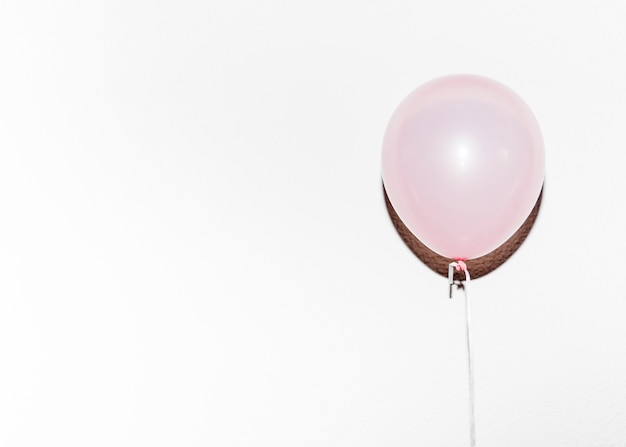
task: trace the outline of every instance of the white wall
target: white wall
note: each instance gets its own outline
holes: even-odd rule
[[[54,445],[73,446],[459,446],[468,445],[466,372],[462,299],[448,301],[446,281],[423,266],[399,240],[386,214],[380,184],[380,146],[385,126],[395,106],[409,91],[433,77],[462,71],[490,76],[515,89],[533,109],[545,134],[547,178],[542,211],[527,242],[503,267],[473,284],[478,446],[626,447],[626,294],[624,290],[626,119],[626,2],[371,1],[160,2],[110,1],[1,2],[0,12],[0,444],[10,446]]]

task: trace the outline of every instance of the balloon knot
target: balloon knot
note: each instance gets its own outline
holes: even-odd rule
[[[467,270],[467,266],[464,261],[460,260],[457,260],[456,263],[455,270],[458,271],[465,271]]]

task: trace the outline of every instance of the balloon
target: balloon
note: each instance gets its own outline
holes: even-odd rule
[[[544,176],[544,148],[539,126],[530,109],[518,95],[502,84],[485,77],[473,75],[450,75],[430,81],[409,94],[394,112],[386,130],[383,143],[382,164],[383,183],[391,204],[408,229],[431,250],[447,258],[465,260],[480,257],[499,247],[519,229],[531,212],[541,192]]]

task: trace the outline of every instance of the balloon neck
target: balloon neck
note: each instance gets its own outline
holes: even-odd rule
[[[467,270],[467,266],[465,262],[463,260],[459,259],[456,260],[455,270],[458,271],[465,271]]]

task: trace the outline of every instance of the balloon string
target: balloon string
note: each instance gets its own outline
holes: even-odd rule
[[[464,290],[466,306],[466,334],[467,344],[468,364],[470,420],[470,443],[471,447],[476,447],[475,423],[474,402],[475,402],[474,385],[474,374],[472,348],[471,313],[471,304],[469,296],[470,275],[465,263],[461,260],[449,264],[450,298],[452,295],[452,286],[456,284]],[[465,271],[466,280],[462,283],[455,283],[453,278],[454,270],[459,271]]]
[[[467,340],[468,362],[469,386],[470,408],[470,429],[471,447],[475,447],[476,443],[475,428],[475,423],[474,404],[475,400],[474,389],[474,374],[472,348],[471,316],[471,304],[468,291],[470,279],[469,274],[465,269],[467,279],[464,290],[466,301],[466,326]]]

